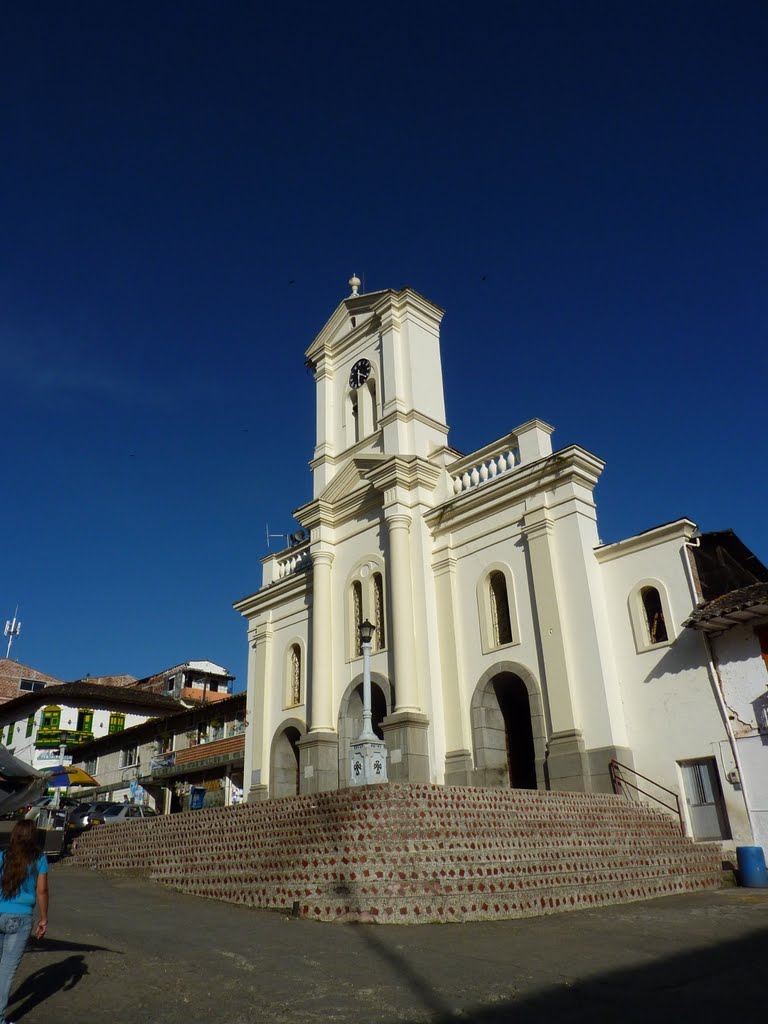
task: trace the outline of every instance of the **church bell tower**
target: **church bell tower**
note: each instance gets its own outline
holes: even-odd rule
[[[318,497],[348,460],[356,455],[373,453],[427,458],[448,443],[439,342],[439,328],[444,311],[410,288],[359,294],[360,281],[354,274],[349,283],[352,293],[341,302],[306,353],[307,360],[314,369],[317,388],[316,446],[313,461],[314,497]]]

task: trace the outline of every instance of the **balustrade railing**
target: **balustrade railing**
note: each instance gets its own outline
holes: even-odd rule
[[[283,555],[276,556],[276,564],[275,579],[282,579],[296,572],[303,571],[311,566],[309,542],[303,546],[291,549]]]
[[[448,468],[451,476],[453,493],[457,495],[470,490],[495,479],[509,472],[520,464],[520,456],[513,436],[509,436],[501,440],[498,447],[490,446],[458,461]]]

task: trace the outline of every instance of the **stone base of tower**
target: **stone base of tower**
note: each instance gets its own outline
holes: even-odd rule
[[[634,765],[633,753],[629,748],[614,746],[586,749],[580,729],[553,734],[549,739],[546,766],[548,788],[552,790],[573,792],[612,793],[612,787],[609,768],[610,760],[615,759],[630,768]]]
[[[312,794],[337,790],[339,786],[339,746],[338,733],[331,731],[311,732],[297,742],[299,753],[299,788],[301,794]]]
[[[267,800],[269,799],[269,791],[268,786],[261,784],[254,784],[249,788],[246,799],[247,803],[255,803]]]
[[[446,752],[444,781],[446,786],[469,786],[474,785],[474,770],[472,754],[467,748]]]
[[[390,782],[423,783],[430,783],[430,768],[428,738],[429,720],[426,715],[416,712],[395,712],[382,720],[381,725],[388,752],[388,777]]]
[[[546,762],[546,769],[550,790],[587,793],[591,792],[590,773],[590,765],[581,730],[575,729],[552,734],[549,738]]]

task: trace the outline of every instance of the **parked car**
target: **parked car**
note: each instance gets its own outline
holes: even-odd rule
[[[90,815],[90,822],[92,826],[115,824],[134,819],[157,816],[157,812],[141,805],[135,805],[126,803],[109,806],[104,812]]]
[[[67,826],[70,831],[75,832],[83,831],[91,826],[91,818],[94,814],[99,815],[103,815],[106,810],[112,807],[120,807],[124,805],[108,801],[100,801],[102,802],[82,803],[70,809],[67,818]]]
[[[13,815],[14,820],[28,820],[37,821],[40,815],[43,811],[52,810],[57,804],[57,799],[56,795],[48,795],[18,809]],[[62,811],[66,811],[77,805],[78,801],[62,795],[58,799],[58,806]]]

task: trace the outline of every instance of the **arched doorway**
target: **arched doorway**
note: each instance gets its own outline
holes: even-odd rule
[[[475,691],[471,709],[476,781],[480,785],[530,789],[543,788],[543,764],[545,749],[544,725],[538,689],[513,671],[502,670],[485,676]]]
[[[357,739],[362,729],[363,719],[363,688],[362,681],[357,679],[348,689],[341,702],[338,723],[339,745],[339,779],[341,788],[348,786],[350,745]],[[371,683],[372,729],[379,739],[385,739],[380,722],[392,712],[394,696],[391,687],[385,678],[373,673]]]
[[[300,783],[298,742],[303,735],[295,725],[289,725],[282,728],[275,736],[272,747],[270,782],[270,797],[275,798],[298,794]]]

